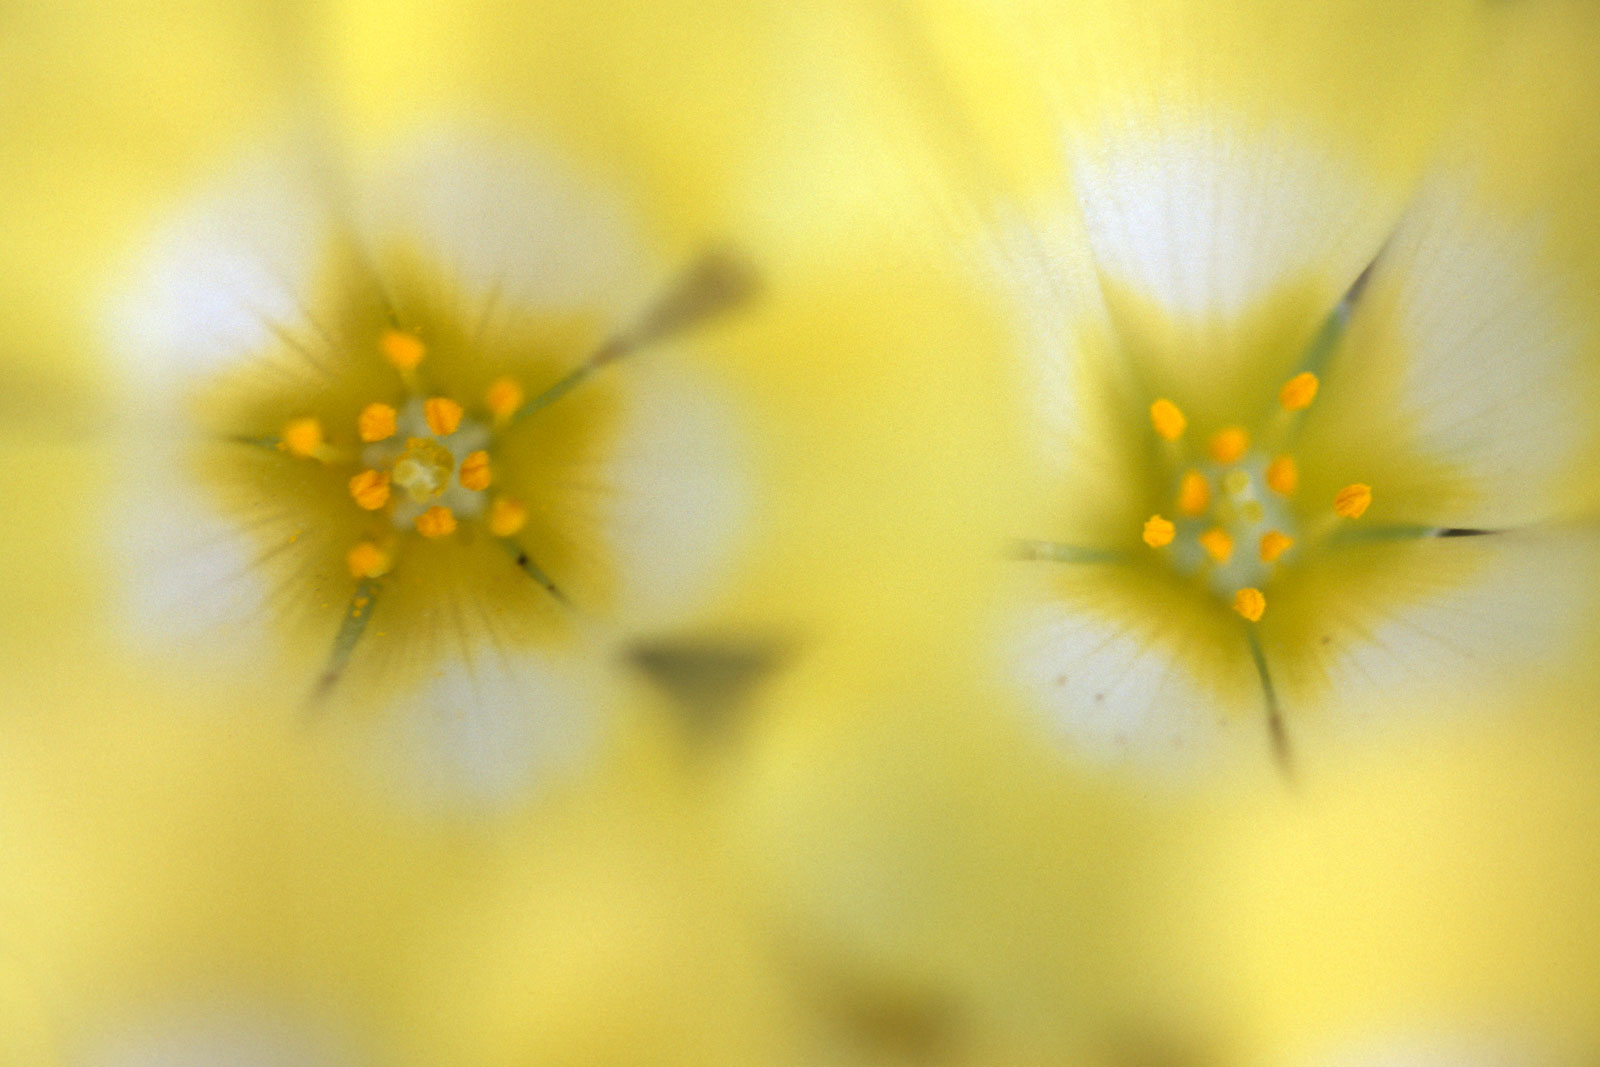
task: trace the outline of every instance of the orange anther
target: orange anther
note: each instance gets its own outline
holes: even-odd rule
[[[415,517],[414,523],[419,533],[426,538],[435,539],[451,535],[457,528],[457,521],[453,513],[449,508],[436,504]]]
[[[1232,464],[1243,456],[1250,446],[1250,437],[1247,431],[1240,426],[1226,427],[1213,436],[1208,446],[1209,453],[1218,464]]]
[[[1187,419],[1179,408],[1167,398],[1159,398],[1150,405],[1150,417],[1156,433],[1165,440],[1176,441],[1184,432],[1187,425]]]
[[[1218,564],[1226,564],[1231,557],[1234,546],[1232,537],[1220,527],[1214,527],[1199,536],[1199,542],[1210,558]]]
[[[385,359],[402,372],[408,372],[415,369],[425,358],[426,348],[422,341],[413,334],[390,328],[382,334],[379,341],[380,349]]]
[[[479,450],[468,454],[462,461],[458,474],[460,484],[467,489],[477,491],[485,490],[490,484],[492,476],[489,454],[485,451]]]
[[[1192,470],[1184,474],[1180,484],[1177,501],[1177,506],[1180,513],[1190,517],[1197,517],[1204,514],[1209,507],[1211,494],[1209,484],[1204,476],[1200,472]]]
[[[1265,597],[1260,590],[1252,587],[1240,588],[1236,593],[1232,607],[1239,614],[1249,621],[1256,622],[1262,618],[1266,605]]]
[[[493,382],[488,388],[485,395],[485,404],[491,414],[497,422],[505,422],[515,415],[525,402],[525,394],[521,385],[514,378],[502,377]]]
[[[1259,555],[1261,560],[1266,563],[1275,563],[1294,543],[1294,539],[1276,530],[1271,530],[1262,536],[1259,545]]]
[[[391,566],[390,556],[374,543],[365,541],[357,544],[348,551],[346,559],[350,574],[356,579],[375,578],[387,573]]]
[[[1295,493],[1299,480],[1299,473],[1297,463],[1291,456],[1285,455],[1276,458],[1270,463],[1265,473],[1265,479],[1268,486],[1278,494],[1287,496]]]
[[[393,436],[396,431],[396,411],[392,406],[378,401],[366,406],[358,415],[358,432],[361,440],[368,443],[378,442]]]
[[[292,455],[302,458],[311,458],[316,456],[323,450],[325,443],[325,435],[321,422],[313,417],[295,418],[286,424],[280,434],[281,447]]]
[[[1370,486],[1362,483],[1354,483],[1339,490],[1334,499],[1334,510],[1340,517],[1354,519],[1361,517],[1372,503],[1372,490]]]
[[[1173,523],[1159,515],[1152,515],[1143,526],[1142,538],[1145,543],[1154,548],[1159,548],[1170,544],[1175,536],[1175,527]]]
[[[1287,411],[1298,411],[1309,407],[1316,395],[1319,387],[1319,381],[1316,375],[1310,372],[1302,372],[1291,379],[1280,389],[1279,402],[1282,408]]]
[[[390,496],[390,475],[386,472],[371,469],[360,472],[349,480],[349,491],[358,506],[366,510],[375,511],[384,507]]]
[[[431,431],[437,436],[446,436],[454,433],[459,426],[463,413],[463,408],[459,403],[447,397],[433,397],[424,402],[424,417]]]
[[[510,537],[519,532],[525,525],[528,517],[528,511],[525,505],[513,499],[505,497],[497,497],[492,503],[488,512],[487,521],[490,530],[496,537]]]

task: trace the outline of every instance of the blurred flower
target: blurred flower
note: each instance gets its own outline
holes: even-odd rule
[[[835,1028],[899,1031],[901,991],[839,980],[832,933],[775,921],[769,902],[794,888],[749,877],[729,848],[716,776],[742,767],[743,748],[686,766],[666,660],[683,649],[747,649],[768,632],[872,666],[887,652],[901,663],[961,619],[1000,564],[986,551],[1011,524],[991,471],[1009,416],[989,363],[928,370],[928,354],[988,344],[977,297],[937,264],[922,185],[943,180],[916,152],[920,141],[875,80],[884,55],[859,32],[877,13],[855,5],[276,3],[225,13],[197,0],[39,19],[6,43],[45,89],[91,85],[96,122],[64,124],[53,96],[22,95],[18,195],[32,204],[0,283],[28,312],[0,374],[34,383],[49,401],[0,410],[13,521],[5,526],[6,651],[15,664],[5,750],[25,768],[0,795],[14,848],[3,889],[28,935],[18,981],[78,1057],[230,1055],[238,1044],[376,1048],[380,1062],[778,1061],[797,1032],[831,1049]],[[544,772],[613,721],[618,743],[557,790]],[[320,766],[315,789],[291,771],[304,760]],[[763,294],[744,306],[752,262]]]
[[[677,276],[648,265],[618,207],[552,159],[437,134],[380,163],[380,175],[342,206],[331,176],[290,152],[253,164],[158,236],[116,308],[110,338],[143,382],[130,392],[128,497],[118,514],[140,516],[122,538],[137,596],[133,633],[178,646],[192,671],[217,662],[248,671],[282,645],[303,661],[304,690],[314,702],[461,717],[497,739],[483,758],[505,764],[499,779],[560,759],[593,728],[594,702],[571,667],[590,659],[608,621],[645,626],[652,612],[688,612],[725,557],[737,528],[741,478],[724,413],[708,390],[671,369],[677,336],[743,302],[753,287],[747,267],[711,250]]]
[[[949,63],[977,101],[975,128],[1029,124],[1030,137],[1005,140],[991,169],[1010,183],[994,212],[997,250],[986,272],[1010,303],[1030,381],[1041,511],[1018,535],[1029,575],[1007,667],[1078,753],[1181,763],[1240,723],[1266,723],[1279,760],[1290,759],[1289,721],[1323,708],[1346,714],[1427,691],[1437,707],[1487,702],[1584,662],[1595,599],[1592,466],[1599,452],[1600,228],[1595,222],[1600,127],[1577,101],[1596,75],[1591,55],[1570,47],[1545,68],[1532,67],[1511,23],[1568,20],[1584,35],[1594,30],[1575,9],[1535,3],[1498,18],[1470,5],[1293,4],[1288,7],[1170,2],[1136,10],[1125,5],[1032,3],[983,16],[1022,77],[1008,84],[947,26]],[[1486,37],[1494,47],[1489,86],[1468,84]]]

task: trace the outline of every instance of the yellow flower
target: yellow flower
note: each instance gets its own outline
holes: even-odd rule
[[[1006,668],[1078,751],[1098,758],[1189,759],[1243,722],[1288,760],[1294,722],[1320,712],[1361,712],[1425,692],[1447,707],[1522,692],[1549,675],[1585,665],[1576,651],[1597,607],[1594,463],[1600,452],[1600,182],[1600,126],[1581,104],[1598,73],[1574,44],[1547,65],[1533,58],[1559,41],[1562,25],[1591,40],[1591,17],[1561,5],[1523,4],[1515,14],[1462,4],[1378,4],[1200,5],[1174,0],[1153,5],[1024,3],[993,15],[986,31],[965,4],[944,4],[931,35],[968,99],[1000,196],[986,277],[1016,324],[1014,354],[1031,372],[1036,492],[1046,502],[1019,535],[1027,585]],[[981,63],[970,33],[1010,58],[1003,68]],[[1479,78],[1484,48],[1494,77]]]

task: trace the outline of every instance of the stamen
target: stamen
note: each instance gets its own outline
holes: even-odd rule
[[[1209,484],[1204,476],[1198,471],[1191,470],[1186,472],[1181,481],[1177,501],[1177,506],[1180,513],[1190,517],[1197,517],[1204,514],[1209,507],[1211,494]]]
[[[397,413],[392,406],[378,401],[366,406],[358,416],[358,431],[362,442],[373,443],[385,440],[394,435],[396,431]]]
[[[1150,517],[1143,526],[1142,540],[1152,548],[1160,548],[1169,545],[1175,537],[1176,529],[1174,524],[1158,514]]]
[[[425,359],[426,349],[422,341],[413,334],[391,329],[385,331],[380,338],[380,349],[384,357],[389,363],[402,372],[411,372]]]
[[[463,408],[459,403],[447,397],[431,397],[424,403],[424,415],[430,430],[437,436],[447,436],[454,433],[459,426],[463,413]]]
[[[1310,372],[1302,372],[1291,379],[1280,389],[1279,402],[1283,410],[1292,412],[1304,410],[1310,406],[1316,395],[1320,384],[1316,375]]]
[[[1251,587],[1240,588],[1236,593],[1232,607],[1239,614],[1250,622],[1258,622],[1264,614],[1266,603],[1263,593],[1258,589]]]
[[[464,488],[475,491],[482,491],[490,485],[492,476],[488,451],[479,450],[468,454],[462,462],[458,475],[460,483]]]
[[[513,378],[503,377],[490,384],[485,395],[485,405],[497,423],[504,423],[510,421],[525,403],[525,393],[521,385]]]
[[[1215,461],[1221,464],[1231,464],[1240,459],[1250,447],[1250,437],[1247,431],[1241,427],[1235,426],[1225,428],[1212,437],[1208,447],[1210,454]]]
[[[1334,499],[1334,512],[1341,517],[1352,519],[1360,518],[1372,503],[1372,490],[1370,486],[1362,483],[1354,483],[1339,490]]]
[[[386,472],[371,469],[360,472],[349,480],[349,490],[352,497],[360,508],[374,512],[384,507],[389,500],[391,491],[390,475]]]
[[[324,451],[325,443],[325,435],[321,422],[313,417],[305,417],[292,420],[285,425],[280,435],[281,447],[290,454],[300,458],[314,458]]]
[[[356,579],[377,578],[387,573],[392,565],[391,557],[377,545],[368,541],[363,541],[352,547],[347,554],[347,563],[351,576]]]
[[[1201,534],[1198,540],[1202,547],[1213,561],[1219,564],[1224,564],[1228,562],[1232,555],[1234,547],[1233,540],[1227,532],[1219,527],[1214,527]]]
[[[434,539],[445,537],[455,532],[458,524],[450,508],[439,505],[435,505],[418,515],[414,520],[417,531],[427,538]]]
[[[1150,416],[1155,432],[1166,441],[1176,441],[1181,437],[1187,427],[1187,419],[1179,408],[1167,398],[1159,398],[1150,405]]]
[[[1260,559],[1265,563],[1275,563],[1294,543],[1294,539],[1276,530],[1271,530],[1262,536],[1259,546]]]
[[[520,418],[560,400],[590,378],[600,368],[624,358],[679,331],[696,327],[712,316],[722,314],[749,299],[759,288],[759,280],[749,265],[724,251],[710,250],[693,263],[671,287],[630,326],[604,340],[584,361],[523,405],[515,414]]]
[[[502,496],[493,501],[488,512],[487,521],[490,530],[495,536],[504,538],[513,536],[523,528],[528,518],[528,510],[521,502]]]
[[[1274,459],[1265,471],[1265,480],[1271,489],[1281,495],[1288,496],[1293,494],[1298,486],[1299,474],[1296,461],[1290,456],[1284,455]]]

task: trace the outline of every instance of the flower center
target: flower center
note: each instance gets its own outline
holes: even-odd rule
[[[393,464],[391,470],[392,481],[405,490],[415,503],[428,503],[442,494],[455,467],[454,456],[434,438],[408,438],[404,450]]]
[[[410,334],[391,329],[380,338],[380,351],[399,373],[408,395],[399,407],[377,399],[362,409],[352,428],[362,447],[343,451],[331,443],[321,421],[308,417],[291,420],[280,433],[279,447],[290,454],[335,467],[356,461],[357,471],[347,479],[352,506],[388,520],[372,537],[353,546],[346,559],[353,578],[379,578],[392,568],[400,538],[414,534],[433,541],[455,535],[462,520],[482,520],[494,537],[512,538],[527,521],[526,506],[506,496],[488,497],[494,478],[491,426],[507,425],[524,407],[525,393],[511,378],[495,381],[484,394],[481,417],[470,416],[461,402],[450,396],[422,394],[416,372],[427,352],[422,340]]]
[[[1174,402],[1160,397],[1150,407],[1152,429],[1165,443],[1171,469],[1171,519],[1158,512],[1145,522],[1141,538],[1178,573],[1197,579],[1251,622],[1259,621],[1266,609],[1265,588],[1301,540],[1320,540],[1338,518],[1358,519],[1371,503],[1371,487],[1357,483],[1342,488],[1335,497],[1331,514],[1303,517],[1292,503],[1299,484],[1299,467],[1293,455],[1255,447],[1251,433],[1242,426],[1227,426],[1210,437],[1203,458],[1191,455],[1183,446],[1188,420]],[[1278,395],[1280,414],[1264,435],[1281,438],[1292,420],[1311,405],[1319,386],[1316,376],[1305,371],[1285,384]]]

